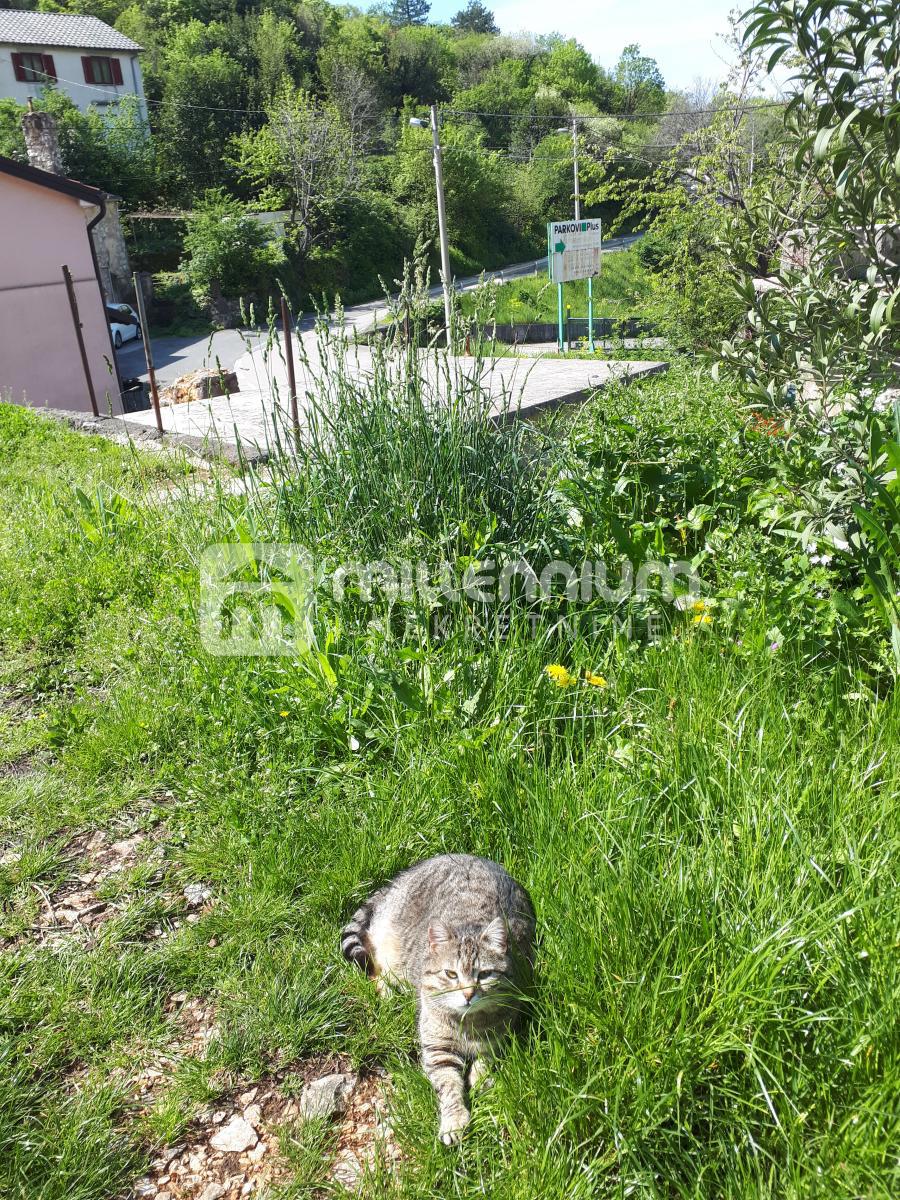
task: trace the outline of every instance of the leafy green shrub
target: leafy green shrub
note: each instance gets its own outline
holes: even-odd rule
[[[805,7],[765,0],[748,13],[747,41],[752,51],[768,53],[771,64],[790,54],[798,87],[787,108],[782,138],[784,170],[772,176],[741,219],[730,224],[727,240],[733,302],[749,311],[746,337],[726,339],[720,358],[741,381],[746,397],[782,420],[794,444],[798,470],[771,490],[772,519],[805,543],[823,543],[829,554],[851,566],[865,587],[892,640],[895,669],[900,675],[900,406],[886,389],[895,382],[900,348],[900,261],[897,250],[900,203],[900,59],[896,5],[835,1]],[[777,246],[782,277],[761,290],[753,279],[759,268],[752,250],[759,245]]]
[[[60,150],[66,175],[113,193],[129,204],[154,204],[158,200],[157,149],[136,97],[125,96],[110,110],[101,110],[93,106],[83,111],[66,95],[53,86],[44,86],[34,101],[34,108],[51,115],[55,120]],[[9,99],[0,100],[0,153],[24,161],[26,157],[21,121],[27,107]]]
[[[228,196],[220,189],[207,191],[190,220],[184,242],[186,257],[182,267],[195,297],[200,301],[221,296],[236,297],[250,293],[263,293],[275,289],[275,272],[284,260],[281,250],[272,240],[268,231],[248,213],[244,205]]]

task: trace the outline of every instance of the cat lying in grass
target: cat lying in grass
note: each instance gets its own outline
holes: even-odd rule
[[[532,971],[535,913],[528,894],[499,864],[469,855],[440,855],[405,869],[361,906],[341,933],[343,956],[379,979],[379,986],[410,984],[418,996],[418,1021],[423,1069],[438,1095],[441,1140],[448,1145],[458,1142],[471,1117],[466,1093],[488,1074],[490,1061],[506,1035],[520,1019]]]

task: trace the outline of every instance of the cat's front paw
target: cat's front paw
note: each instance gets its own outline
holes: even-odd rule
[[[490,1073],[490,1067],[487,1061],[483,1058],[477,1058],[473,1063],[470,1069],[469,1078],[469,1086],[472,1091],[478,1090],[482,1091],[486,1091],[493,1087],[494,1083],[493,1077]]]
[[[466,1127],[470,1123],[471,1115],[467,1109],[460,1107],[442,1115],[439,1130],[439,1136],[442,1143],[448,1146],[458,1144],[461,1140]]]

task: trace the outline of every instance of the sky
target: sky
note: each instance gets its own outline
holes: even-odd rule
[[[729,32],[729,13],[736,7],[736,0],[640,0],[570,0],[559,7],[544,0],[485,0],[504,34],[526,30],[537,33],[557,32],[577,39],[603,67],[613,67],[625,45],[636,41],[644,53],[656,59],[668,86],[676,89],[689,88],[697,78],[719,82],[727,73],[727,51],[719,35]],[[433,0],[430,20],[447,20],[465,4],[465,0]]]

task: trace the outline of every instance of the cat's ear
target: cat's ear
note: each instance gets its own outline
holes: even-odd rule
[[[502,917],[497,917],[484,929],[481,935],[481,942],[498,953],[505,953],[507,948],[508,940],[506,923]]]
[[[436,921],[428,927],[428,937],[431,949],[434,950],[439,946],[445,945],[449,943],[454,939],[450,929],[442,922]]]

